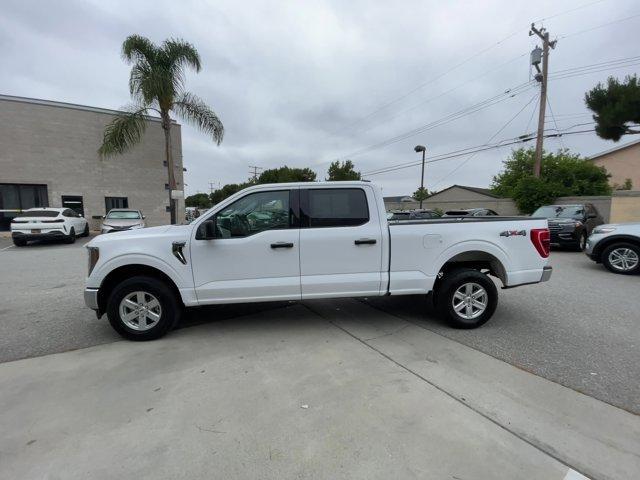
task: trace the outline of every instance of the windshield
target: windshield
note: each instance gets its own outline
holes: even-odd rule
[[[19,214],[16,216],[23,217],[56,217],[60,214],[58,211],[47,210],[49,211],[43,210],[34,210],[32,211],[26,211]]]
[[[582,206],[570,205],[563,206],[559,205],[553,206],[544,206],[537,209],[531,216],[537,217],[554,218],[579,218],[583,216],[584,210]]]
[[[139,212],[135,211],[110,211],[106,218],[109,219],[138,219],[141,217],[140,216]]]

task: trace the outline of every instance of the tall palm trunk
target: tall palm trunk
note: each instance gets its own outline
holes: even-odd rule
[[[168,171],[169,196],[170,216],[170,220],[171,224],[176,224],[177,222],[176,201],[172,198],[171,193],[176,187],[175,175],[171,143],[171,120],[168,112],[161,112],[162,123],[165,139],[165,153]]]

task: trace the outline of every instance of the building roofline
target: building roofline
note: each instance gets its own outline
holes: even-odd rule
[[[41,99],[17,96],[0,94],[0,101],[7,101],[19,103],[25,103],[37,105],[71,109],[111,115],[115,115],[126,112],[120,110],[116,110],[70,103]],[[146,116],[147,121],[161,122],[160,117]],[[174,119],[172,123],[179,125]]]
[[[473,187],[455,184],[444,189],[434,193],[427,198],[432,197],[456,187],[482,195],[494,198],[500,198],[499,196],[492,193],[487,189],[479,187]]]
[[[587,160],[593,160],[598,158],[609,154],[635,145],[640,144],[640,139],[638,139],[623,145],[617,146],[601,152],[593,155],[589,157],[587,157]]]

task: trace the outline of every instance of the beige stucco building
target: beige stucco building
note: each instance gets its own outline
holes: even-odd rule
[[[631,179],[632,185],[631,190],[640,190],[640,140],[635,141],[618,146],[595,155],[588,159],[597,165],[605,167],[607,171],[611,174],[610,183],[613,187],[624,185],[626,179]]]
[[[146,131],[140,144],[125,154],[101,160],[97,152],[102,140],[105,125],[111,121],[118,112],[111,110],[51,101],[0,95],[0,230],[7,230],[11,220],[20,210],[43,206],[72,208],[84,215],[93,229],[98,228],[102,216],[111,208],[121,207],[141,209],[149,226],[170,223],[168,177],[164,149],[164,136],[159,119],[149,117]],[[183,174],[180,124],[174,124],[172,130],[172,145],[178,191],[183,189]],[[178,200],[178,220],[183,219],[184,200]]]

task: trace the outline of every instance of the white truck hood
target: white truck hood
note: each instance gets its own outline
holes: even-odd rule
[[[89,242],[87,246],[100,246],[108,243],[139,239],[158,238],[181,240],[187,239],[193,227],[190,225],[167,225],[136,229],[129,230],[99,235]]]

